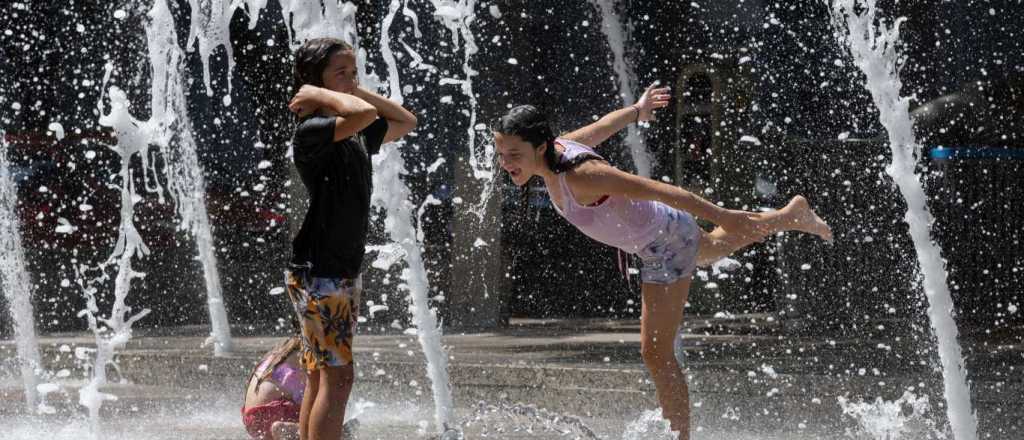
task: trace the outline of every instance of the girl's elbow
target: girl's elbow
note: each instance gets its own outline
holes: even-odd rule
[[[368,104],[360,110],[360,113],[367,117],[372,119],[376,119],[378,115],[378,110],[373,106]]]
[[[378,117],[378,113],[376,108],[372,106],[367,106],[369,107],[361,109],[356,113],[359,120],[367,126],[373,123]]]
[[[408,127],[408,132],[415,128],[418,124],[418,120],[417,116],[408,109],[402,108],[402,110],[397,116],[395,120],[389,121],[393,124],[399,124],[404,127]]]
[[[405,136],[411,132],[417,127],[415,121],[410,123],[404,123],[400,125],[398,131],[397,129],[396,137],[400,138]]]

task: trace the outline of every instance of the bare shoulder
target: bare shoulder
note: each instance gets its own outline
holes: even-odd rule
[[[604,162],[591,161],[578,167],[566,176],[567,182],[573,190],[579,194],[596,195],[619,195],[637,199],[650,199],[659,189],[660,182],[620,170]]]
[[[566,182],[581,201],[608,195],[618,195],[623,185],[623,179],[629,175],[603,161],[592,160],[584,163],[572,170],[566,171]]]
[[[591,145],[592,141],[587,137],[585,127],[573,131],[568,133],[564,133],[559,136],[560,139],[564,139],[588,146],[593,149],[597,145]]]
[[[565,172],[567,180],[572,183],[577,182],[583,183],[583,182],[597,178],[602,178],[606,176],[620,171],[604,160],[590,160],[579,165],[572,169]]]

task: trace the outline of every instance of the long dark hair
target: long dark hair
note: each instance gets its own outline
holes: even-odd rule
[[[547,146],[544,155],[545,162],[549,168],[557,172],[561,172],[554,147],[555,135],[545,114],[532,105],[519,105],[509,110],[505,115],[500,117],[492,123],[491,130],[496,133],[518,136],[536,149],[543,145]]]
[[[491,126],[491,130],[496,133],[517,135],[536,149],[543,145],[547,146],[544,155],[545,162],[549,169],[556,173],[562,173],[573,169],[585,162],[591,160],[604,160],[597,155],[585,153],[578,155],[569,161],[559,161],[554,146],[556,137],[545,114],[532,105],[519,105],[511,109],[503,116],[494,121]]]
[[[301,86],[308,84],[323,88],[323,72],[326,68],[330,59],[335,53],[343,51],[352,51],[353,47],[344,41],[336,38],[314,38],[306,41],[294,54],[293,78],[293,93],[297,93]]]

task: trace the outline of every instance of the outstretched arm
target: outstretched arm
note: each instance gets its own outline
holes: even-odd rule
[[[411,131],[416,127],[418,121],[415,115],[397,103],[389,99],[361,87],[357,87],[353,94],[375,107],[379,116],[388,120],[388,130],[384,137],[383,142],[387,143],[397,140]]]
[[[767,230],[755,213],[737,210],[725,209],[693,193],[676,186],[624,172],[604,163],[592,162],[576,168],[565,176],[572,192],[578,195],[585,194],[593,196],[602,195],[617,195],[637,200],[654,200],[712,222],[726,230],[743,236],[763,237]]]
[[[561,137],[593,147],[604,142],[631,123],[639,121],[648,121],[653,119],[653,111],[667,106],[671,97],[669,87],[657,88],[652,84],[644,92],[636,104],[611,112],[595,122],[565,135]]]

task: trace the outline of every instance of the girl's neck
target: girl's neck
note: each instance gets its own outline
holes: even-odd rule
[[[543,169],[538,173],[544,180],[546,184],[553,182],[557,179],[557,173],[555,173],[550,164],[549,165],[545,160]],[[561,144],[556,142],[553,146],[555,153],[555,162],[558,163],[561,159],[563,153],[565,149]]]

